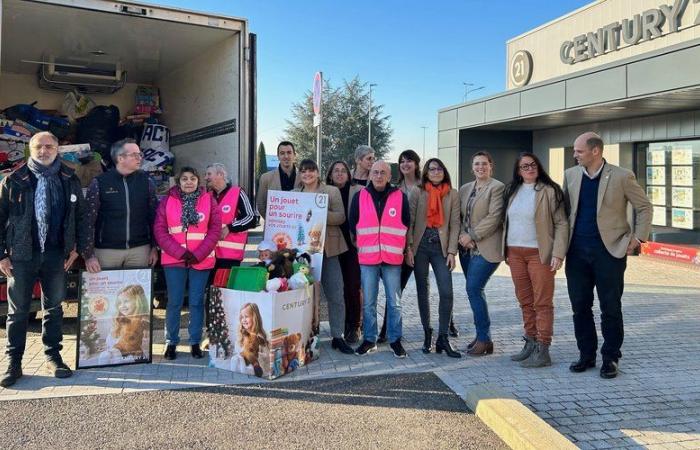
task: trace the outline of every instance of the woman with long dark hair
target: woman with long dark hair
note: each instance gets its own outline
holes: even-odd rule
[[[458,358],[462,355],[452,347],[448,338],[449,325],[452,314],[453,300],[452,271],[455,267],[455,256],[458,250],[458,238],[460,230],[460,218],[459,197],[456,189],[452,188],[449,172],[442,161],[437,158],[430,158],[424,166],[420,185],[413,188],[409,197],[409,203],[411,215],[411,224],[409,228],[406,260],[409,265],[414,267],[416,282],[419,311],[424,333],[423,353],[431,353],[433,329],[430,325],[429,265],[431,266],[436,278],[439,294],[439,319],[438,338],[435,344],[435,352],[440,353],[445,352],[450,357]]]
[[[524,347],[519,353],[511,356],[512,361],[520,361],[520,366],[531,368],[552,365],[549,352],[553,331],[553,311],[554,277],[557,270],[561,268],[568,246],[569,227],[562,190],[558,184],[552,181],[535,154],[523,151],[515,161],[512,180],[505,189],[505,221],[504,246],[506,261],[510,268],[516,296],[521,307],[524,325]]]
[[[360,329],[362,318],[362,296],[359,264],[357,250],[350,235],[348,221],[346,220],[339,226],[348,250],[338,256],[343,278],[343,286],[345,305],[345,341],[350,344],[358,343],[360,336]],[[351,184],[351,170],[345,161],[339,160],[333,162],[330,166],[326,178],[326,185],[338,188],[340,192],[344,209],[347,214],[352,197],[363,186]]]

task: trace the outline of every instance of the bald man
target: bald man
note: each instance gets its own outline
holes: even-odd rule
[[[597,334],[592,309],[594,296],[593,289],[597,290],[601,312],[601,329],[604,342],[601,348],[603,362],[599,375],[604,378],[615,378],[618,373],[618,366],[624,334],[621,301],[624,285],[624,275],[627,255],[631,255],[650,234],[653,207],[631,171],[608,163],[603,156],[604,143],[600,136],[590,131],[579,136],[574,143],[574,157],[579,165],[565,171],[563,189],[570,206],[569,222],[571,230],[569,248],[566,260],[566,273],[570,300],[572,307],[576,340],[581,357],[569,367],[572,372],[582,372],[596,366]],[[628,203],[635,209],[634,230],[628,222],[627,213]]]
[[[349,229],[356,242],[361,275],[361,284],[364,298],[363,309],[363,341],[356,351],[359,356],[377,351],[377,313],[376,308],[379,280],[383,280],[386,296],[388,323],[388,338],[392,351],[397,358],[406,358],[406,353],[401,343],[402,331],[401,306],[401,269],[406,249],[406,236],[410,221],[410,213],[407,197],[403,192],[389,183],[391,176],[390,166],[384,161],[380,160],[372,165],[369,174],[369,183],[352,198],[349,214]]]

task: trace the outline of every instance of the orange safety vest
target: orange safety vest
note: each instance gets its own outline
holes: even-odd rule
[[[216,246],[215,251],[216,258],[224,259],[243,261],[248,234],[246,230],[244,232],[230,232],[223,240],[219,240]],[[222,228],[226,227],[235,220],[237,206],[240,196],[241,187],[231,187],[224,196],[219,204],[222,220]]]
[[[402,221],[403,194],[399,189],[388,195],[380,222],[371,194],[366,189],[362,189],[359,194],[359,221],[356,227],[356,232],[359,262],[362,265],[375,265],[383,263],[394,265],[401,265],[404,259],[404,252],[406,241],[407,228]]]
[[[210,218],[211,202],[212,198],[210,193],[203,193],[198,199],[196,206],[196,210],[200,219],[198,224],[189,226],[188,230],[184,231],[181,223],[182,211],[182,204],[181,200],[169,196],[167,199],[166,210],[166,216],[169,234],[183,247],[191,251],[195,249],[201,244],[205,237],[208,230],[208,223]],[[193,266],[194,269],[201,270],[205,270],[212,269],[215,264],[215,255],[213,250],[206,258]],[[161,259],[161,263],[164,265],[183,263],[183,260],[178,259],[170,255],[166,252],[162,252]]]

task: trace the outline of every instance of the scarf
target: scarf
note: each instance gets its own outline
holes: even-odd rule
[[[37,180],[37,187],[34,195],[35,217],[37,222],[39,242],[42,254],[44,251],[49,229],[49,223],[52,211],[53,209],[58,215],[57,205],[63,192],[61,182],[58,175],[61,165],[60,159],[57,157],[51,165],[46,166],[29,157],[27,164],[28,169],[34,174]]]
[[[444,217],[442,199],[450,192],[450,187],[447,183],[443,183],[436,187],[431,183],[430,182],[423,184],[428,195],[427,216],[427,228],[440,228],[444,222]]]
[[[196,225],[199,221],[199,217],[196,209],[196,205],[201,193],[198,187],[193,193],[184,193],[180,188],[180,195],[182,202],[182,215],[181,219],[183,230],[187,230],[190,225]]]

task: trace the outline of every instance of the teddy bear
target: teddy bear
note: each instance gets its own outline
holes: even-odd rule
[[[284,338],[284,345],[282,361],[282,369],[285,374],[293,371],[299,366],[298,353],[299,349],[298,347],[301,341],[301,333],[293,333]]]
[[[313,254],[318,253],[322,251],[322,230],[323,226],[319,223],[315,223],[311,228],[308,233],[310,240],[308,247],[308,251]]]

